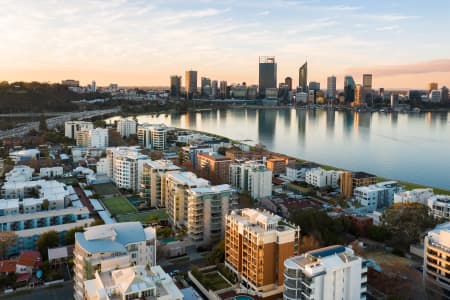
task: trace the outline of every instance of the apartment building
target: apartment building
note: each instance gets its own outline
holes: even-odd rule
[[[395,181],[387,181],[385,182],[381,182],[373,185],[358,187],[354,189],[354,200],[363,206],[370,212],[379,209],[383,208],[388,207],[393,204],[394,200],[394,194],[402,191],[402,187]]]
[[[211,152],[205,153],[200,151],[197,155],[197,170],[204,170],[206,176],[212,179],[217,183],[228,183],[229,181],[230,163],[231,165],[232,161],[224,156],[219,154],[215,152]]]
[[[182,300],[184,296],[175,284],[170,276],[159,266],[155,266],[147,268],[141,265],[121,268],[115,270],[109,270],[105,272],[101,270],[95,272],[94,279],[84,281],[84,296],[86,300],[113,299],[121,300],[140,299],[171,300]]]
[[[319,166],[318,164],[310,162],[306,162],[304,163],[300,163],[294,164],[291,166],[287,166],[286,169],[286,176],[289,180],[296,181],[305,181],[306,177],[306,172],[312,169],[318,168]]]
[[[367,266],[365,261],[360,257],[354,254],[352,249],[342,246],[336,245],[307,252],[299,256],[288,258],[284,263],[284,286],[283,299],[287,300],[308,299],[321,299],[325,300],[342,299],[366,299],[367,287]]]
[[[376,179],[377,179],[376,175],[371,174],[363,172],[346,172],[341,173],[340,179],[340,183],[341,195],[346,198],[352,198],[353,192],[356,187],[365,186],[376,184]]]
[[[72,139],[75,139],[79,131],[87,131],[93,129],[94,129],[93,123],[92,122],[84,121],[66,121],[65,124],[65,136]]]
[[[165,190],[165,185],[166,181],[162,178],[167,174],[181,171],[180,167],[174,165],[172,161],[166,160],[160,160],[154,161],[148,160],[144,162],[143,166],[141,182],[141,196],[147,203],[149,207],[165,207],[165,201],[164,203],[166,188]]]
[[[271,158],[273,159],[268,159],[266,162],[266,168],[272,171],[273,175],[277,175],[286,174],[286,161],[285,159],[277,158]]]
[[[321,168],[315,168],[317,169],[312,169],[307,171],[305,174],[305,182],[316,187],[321,188],[329,186],[334,188],[338,187],[338,183],[340,176],[341,172],[339,171],[330,170],[328,171]]]
[[[244,163],[234,163],[230,165],[230,184],[239,191],[248,192],[253,199],[261,199],[269,197],[272,195],[272,171],[269,170],[262,164],[257,163],[253,161],[249,161]]]
[[[123,119],[118,120],[117,125],[117,130],[122,138],[126,138],[130,136],[131,135],[135,135],[137,132],[137,123],[135,120],[127,119],[121,118]]]
[[[450,196],[448,195],[433,195],[435,196],[431,196],[427,201],[427,204],[430,210],[430,215],[431,215],[436,218],[450,220]]]
[[[428,204],[428,199],[429,199],[434,196],[434,194],[433,189],[429,188],[425,188],[423,189],[414,189],[410,191],[406,191],[394,194],[394,203],[420,203],[426,205]]]
[[[163,124],[152,124],[144,123],[146,124],[139,125],[137,129],[138,141],[140,146],[147,149],[161,150],[165,150],[167,147],[167,137],[168,127]]]
[[[75,234],[74,264],[74,287],[75,291],[74,298],[77,300],[83,300],[86,287],[89,291],[89,285],[85,287],[85,282],[95,278],[96,271],[109,272],[117,269],[130,267],[130,265],[138,265],[146,267],[151,267],[156,265],[156,230],[151,227],[143,228],[142,224],[138,222],[126,222],[89,227],[83,232],[79,232]]]
[[[450,222],[445,223],[437,226],[432,230],[428,232],[424,239],[424,264],[423,275],[425,286],[429,299],[450,299],[450,271],[448,267],[450,259]]]
[[[139,147],[118,147],[114,148],[108,148],[106,152],[106,158],[101,160],[97,164],[98,171],[107,174],[112,174],[111,178],[118,188],[128,189],[136,192],[140,191],[143,168],[145,163],[151,161],[148,156],[141,153]]]
[[[197,160],[199,152],[200,153],[205,153],[214,152],[214,150],[212,147],[204,145],[188,145],[190,146],[186,146],[182,147],[183,159],[184,161],[188,161],[192,163],[192,166],[194,170],[196,170],[198,166]]]
[[[61,166],[55,166],[57,167],[52,167],[40,168],[39,172],[39,176],[42,178],[53,178],[62,177],[64,173],[63,167]]]
[[[11,170],[5,174],[5,181],[10,182],[20,182],[31,181],[34,171],[34,169],[29,167],[25,165],[17,165],[15,166],[14,166],[12,170]]]
[[[81,130],[76,133],[76,142],[77,146],[80,146],[96,148],[105,148],[109,146],[109,136],[108,129],[104,128],[94,128],[96,129],[85,130]]]
[[[289,258],[299,254],[300,232],[300,228],[267,211],[251,209],[233,210],[226,218],[225,243],[225,265],[239,278],[241,286],[253,290],[259,297],[266,297],[281,294],[283,290],[283,281],[284,261]]]

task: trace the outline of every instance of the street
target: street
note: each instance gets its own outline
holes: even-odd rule
[[[74,290],[73,287],[73,281],[68,281],[63,283],[48,287],[42,287],[25,290],[9,294],[4,294],[0,295],[0,299],[26,300],[34,300],[38,299],[47,300],[58,300],[63,299],[68,300],[73,299]]]

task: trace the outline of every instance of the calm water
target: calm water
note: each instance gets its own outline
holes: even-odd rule
[[[319,110],[313,111],[290,109],[248,109],[230,109],[206,111],[179,115],[171,114],[137,116],[140,122],[160,122],[172,126],[210,132],[237,140],[249,140],[253,143],[261,143],[271,150],[300,158],[356,171],[367,171],[380,176],[413,182],[450,189],[450,124],[449,113],[396,114],[339,112]]]

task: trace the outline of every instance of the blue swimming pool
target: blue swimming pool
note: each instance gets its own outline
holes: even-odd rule
[[[233,299],[238,300],[253,300],[253,298],[249,296],[240,295],[238,296],[237,296]]]

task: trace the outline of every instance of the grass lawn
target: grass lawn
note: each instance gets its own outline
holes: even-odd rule
[[[122,214],[122,213],[116,216],[117,221],[119,222],[123,222],[138,221],[142,223],[146,223],[150,217],[154,215],[158,216],[159,220],[162,221],[167,220],[167,214],[165,210],[164,209],[161,209],[157,210],[152,210],[148,211],[138,212],[133,211],[132,213]]]
[[[111,183],[101,183],[103,184],[99,184],[93,185],[93,190],[94,188],[95,192],[101,196],[110,195],[118,195],[120,194],[116,187]]]
[[[230,286],[224,279],[217,271],[213,271],[215,272],[205,273],[203,278],[202,283],[206,288],[215,291],[230,287]]]
[[[103,199],[101,200],[111,214],[116,216],[122,214],[132,213],[136,212],[136,208],[128,201],[128,199],[122,196],[110,198]]]
[[[63,178],[56,179],[58,180],[56,181],[61,182],[67,185],[70,185],[78,183],[78,179],[74,177],[67,177]]]

